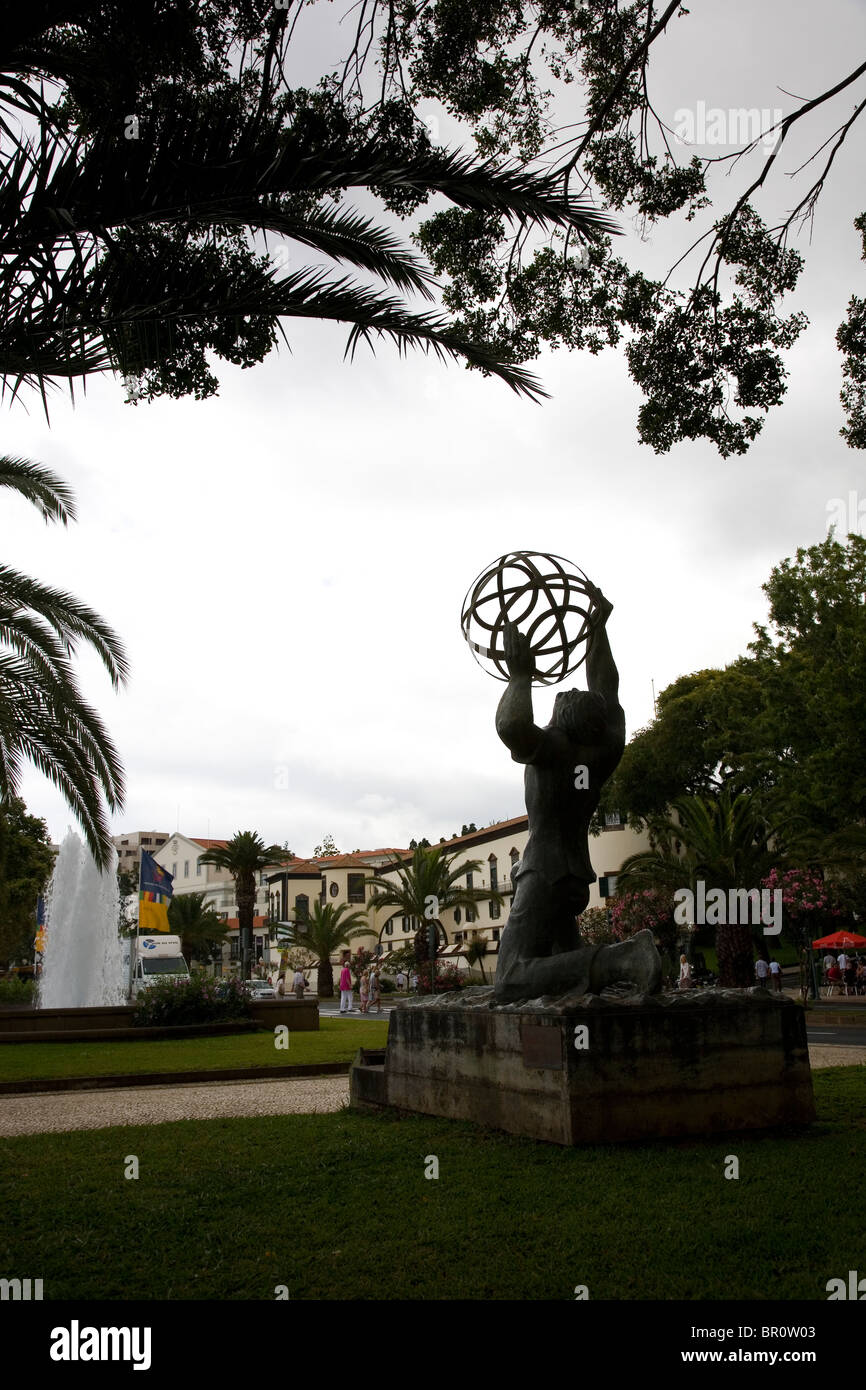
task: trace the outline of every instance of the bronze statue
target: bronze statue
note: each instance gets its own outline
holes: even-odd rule
[[[537,673],[533,639],[504,613],[499,628],[503,643],[495,658],[508,672],[508,685],[497,710],[496,729],[515,761],[524,764],[529,836],[525,853],[513,876],[515,890],[510,915],[501,939],[494,993],[498,1003],[577,991],[599,993],[607,986],[628,982],[641,991],[655,992],[660,986],[661,963],[650,932],[644,931],[623,942],[602,946],[581,945],[577,919],[589,901],[589,886],[596,878],[589,856],[588,830],[604,784],[616,768],[625,746],[625,718],[618,696],[619,679],[605,628],[613,606],[580,571],[572,583],[582,600],[568,605],[581,620],[578,636],[570,640],[560,669],[574,669],[579,660],[568,666],[578,645],[586,641],[587,690],[558,693],[550,723],[542,729],[533,722],[531,687]],[[491,576],[496,574],[500,596],[503,592],[501,576],[507,566],[514,568],[515,556],[506,556],[482,576],[471,593],[474,600]],[[564,572],[559,558],[532,556],[531,564],[541,558]],[[474,606],[464,607],[464,633]],[[494,651],[474,648],[493,659]],[[560,626],[565,605],[558,603]],[[537,630],[544,614],[531,625]]]

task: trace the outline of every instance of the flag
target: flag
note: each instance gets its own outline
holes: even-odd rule
[[[168,907],[172,897],[173,876],[160,866],[149,852],[142,850],[141,855],[139,906],[139,931],[148,933],[155,932],[169,932]]]

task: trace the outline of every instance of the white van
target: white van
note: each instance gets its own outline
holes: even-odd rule
[[[132,994],[134,999],[144,989],[161,980],[170,979],[190,979],[190,973],[187,963],[181,953],[181,941],[179,935],[158,934],[137,936],[133,941],[133,971]]]

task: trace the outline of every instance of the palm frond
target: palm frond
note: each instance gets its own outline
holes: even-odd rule
[[[14,630],[16,610],[29,608],[40,614],[52,627],[68,653],[74,653],[78,638],[87,641],[99,655],[115,689],[128,680],[129,663],[120,640],[111,627],[93,610],[68,593],[49,587],[0,563],[0,607],[6,615],[7,623]]]
[[[46,521],[55,520],[65,525],[68,521],[77,519],[74,495],[68,485],[56,474],[45,466],[20,457],[0,455],[0,486],[12,489],[33,503]]]

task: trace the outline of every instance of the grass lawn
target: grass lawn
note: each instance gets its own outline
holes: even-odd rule
[[[360,1046],[384,1046],[387,1035],[387,1021],[366,1022],[344,1021],[322,1017],[319,1031],[289,1033],[289,1047],[277,1050],[273,1033],[258,1033],[229,1036],[147,1041],[44,1043],[17,1043],[0,1046],[0,1081],[151,1072],[181,1072],[186,1070],[278,1066],[316,1062],[351,1061]]]
[[[858,1199],[866,1155],[866,1068],[837,1068],[814,1073],[820,1121],[807,1132],[682,1142],[567,1149],[447,1121],[382,1113],[192,1121],[0,1140],[0,1266],[6,1274],[43,1278],[45,1299],[273,1299],[276,1285],[287,1285],[291,1299],[467,1299],[573,1300],[575,1285],[587,1284],[590,1299],[826,1300],[826,1281],[863,1268],[864,1246]],[[728,1154],[739,1157],[739,1180],[723,1177]],[[428,1155],[439,1158],[439,1180],[423,1177]],[[138,1180],[123,1178],[128,1155],[139,1158]]]

